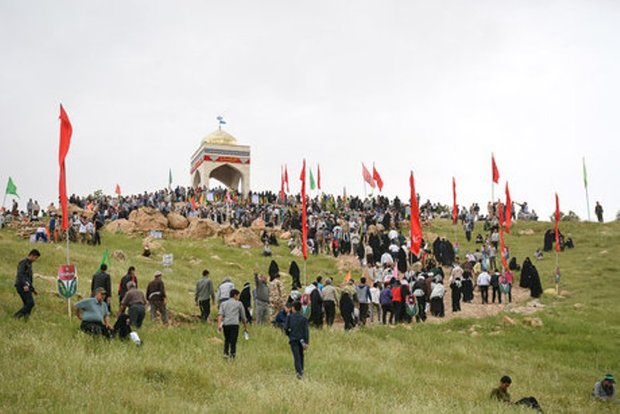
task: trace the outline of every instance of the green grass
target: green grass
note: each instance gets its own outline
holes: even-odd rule
[[[11,315],[21,304],[12,286],[17,263],[32,246],[7,230],[0,231],[0,412],[9,412],[277,412],[469,412],[530,412],[488,401],[488,395],[503,373],[513,376],[512,398],[536,395],[546,412],[617,412],[619,407],[592,402],[589,396],[593,383],[607,371],[620,377],[620,309],[618,305],[620,257],[620,224],[562,223],[562,232],[572,236],[577,248],[560,254],[564,299],[544,295],[545,309],[537,314],[545,324],[537,329],[521,323],[523,316],[510,314],[519,324],[505,327],[501,315],[477,320],[456,319],[446,323],[393,328],[378,326],[346,333],[341,330],[312,330],[304,381],[296,381],[286,337],[270,327],[252,327],[250,341],[240,340],[237,360],[231,364],[221,358],[222,346],[214,326],[188,322],[168,329],[147,320],[140,334],[145,343],[142,348],[118,341],[108,342],[87,337],[79,332],[77,319],[67,319],[66,302],[53,294],[56,290],[54,279],[35,279],[40,292],[34,312],[28,323],[13,320]],[[260,257],[260,249],[247,250],[227,247],[218,238],[204,241],[165,240],[153,259],[141,258],[142,239],[104,233],[103,247],[71,245],[71,259],[78,266],[80,294],[86,294],[104,249],[124,251],[127,261],[110,260],[114,286],[130,265],[136,265],[140,286],[144,288],[155,270],[161,269],[161,254],[171,252],[176,257],[172,269],[164,272],[172,311],[195,315],[199,312],[193,301],[193,288],[203,268],[209,268],[216,285],[227,274],[240,286],[251,279],[254,267],[266,272],[270,259]],[[506,241],[520,262],[542,244],[543,234],[549,223],[518,223]],[[53,277],[66,256],[62,245],[37,245],[43,256],[34,266],[35,273]],[[333,259],[313,256],[308,262],[309,278],[321,274],[343,280]],[[555,258],[550,255],[537,263],[544,288],[552,287]],[[283,246],[273,250],[282,271],[287,271],[291,258]],[[429,231],[450,237],[454,232],[448,223],[438,222]],[[518,231],[528,228],[535,230],[534,236],[518,236]],[[470,329],[474,324],[480,336],[470,336]],[[462,244],[461,253],[475,246]]]

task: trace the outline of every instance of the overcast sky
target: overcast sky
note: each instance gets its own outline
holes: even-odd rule
[[[69,193],[87,194],[99,189],[111,194],[117,182],[126,194],[166,187],[170,167],[175,184],[190,185],[190,158],[204,136],[216,129],[218,114],[227,120],[226,130],[252,149],[252,190],[279,189],[280,164],[288,163],[292,190],[299,191],[298,177],[303,156],[313,169],[320,162],[323,188],[328,192],[362,194],[361,161],[371,168],[374,161],[385,182],[384,194],[407,198],[409,169],[414,171],[421,199],[451,203],[451,177],[456,176],[459,203],[486,202],[491,198],[490,152],[494,152],[502,176],[494,194],[503,196],[505,181],[509,181],[513,200],[526,201],[545,219],[554,210],[554,191],[559,193],[562,211],[572,210],[587,218],[581,159],[586,158],[592,211],[596,200],[601,200],[608,220],[620,209],[619,131],[620,63],[620,2],[614,1],[226,1],[40,1],[0,0],[0,186],[12,175],[24,203],[30,196],[45,204],[57,198],[58,106],[62,101],[75,128],[66,164]]]

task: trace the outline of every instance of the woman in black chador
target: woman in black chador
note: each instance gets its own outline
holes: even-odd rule
[[[311,308],[310,311],[310,321],[313,326],[320,328],[323,324],[323,301],[318,286],[317,282],[314,282],[315,289],[311,292],[310,297]]]
[[[289,274],[291,275],[292,279],[292,289],[297,289],[301,288],[300,275],[300,271],[299,267],[296,262],[297,261],[292,261],[290,266],[289,269]]]
[[[354,325],[354,321],[353,317],[354,307],[353,301],[351,297],[348,292],[344,291],[342,294],[340,301],[340,311],[344,321],[345,325],[345,330],[353,329]]]
[[[270,281],[274,279],[275,279],[276,276],[279,275],[279,267],[276,261],[274,260],[272,260],[269,267],[268,273],[270,277]]]
[[[522,288],[530,288],[530,285],[534,267],[529,257],[526,257],[522,265],[521,270],[519,286]]]
[[[530,280],[530,285],[531,297],[535,298],[539,298],[542,295],[543,291],[539,275],[537,270],[535,266],[533,264],[532,267],[532,272]]]

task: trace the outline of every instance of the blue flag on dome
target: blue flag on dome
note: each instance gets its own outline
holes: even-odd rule
[[[217,119],[220,125],[225,124],[226,124],[226,122],[223,117],[224,116],[218,116]]]

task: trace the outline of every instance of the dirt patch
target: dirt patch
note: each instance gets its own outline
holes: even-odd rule
[[[449,289],[444,297],[445,311],[445,318],[440,318],[434,317],[429,314],[427,322],[432,323],[443,323],[455,318],[466,319],[478,319],[496,315],[502,312],[509,312],[529,315],[542,309],[545,307],[537,301],[531,301],[525,304],[530,298],[530,290],[512,286],[512,303],[507,303],[503,294],[502,298],[502,304],[494,303],[482,304],[479,293],[475,293],[474,303],[465,303],[461,302],[461,311],[456,313],[451,311],[451,295]],[[489,291],[489,300],[492,300],[492,293]]]
[[[348,255],[342,255],[336,258],[336,263],[339,273],[345,273],[349,271],[356,270],[360,270],[360,265],[359,261],[356,256]]]

